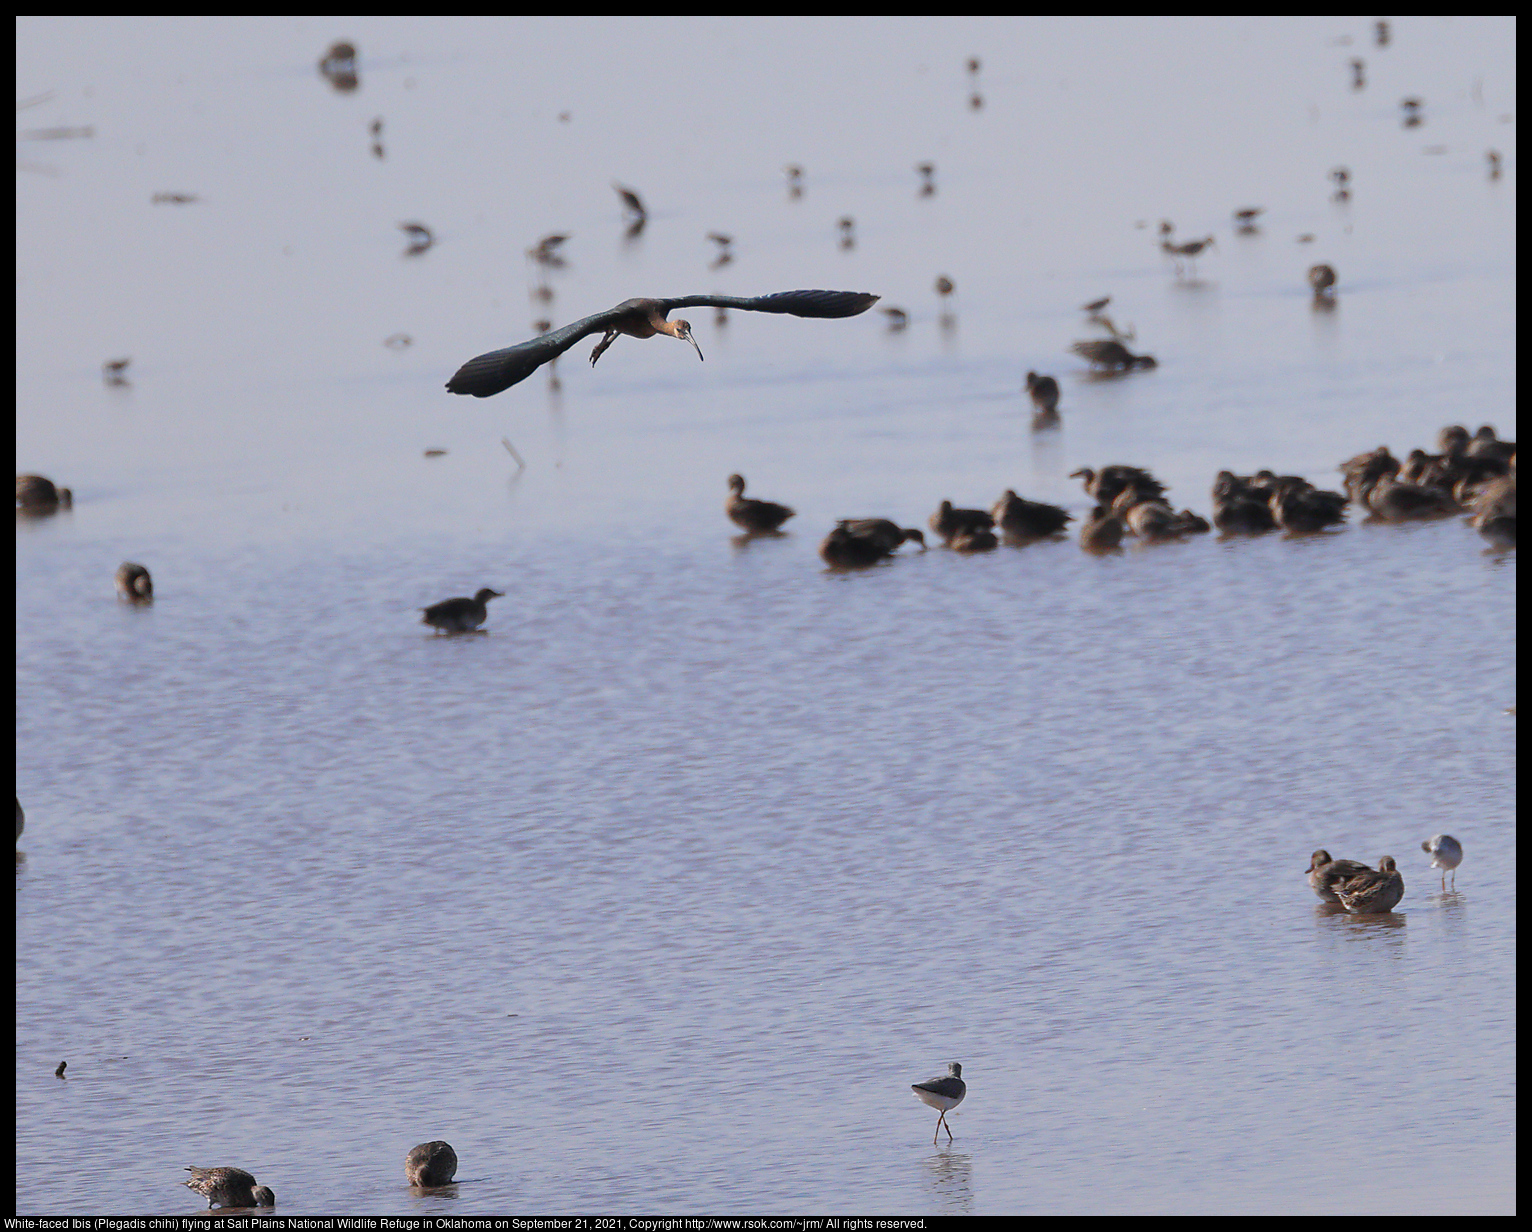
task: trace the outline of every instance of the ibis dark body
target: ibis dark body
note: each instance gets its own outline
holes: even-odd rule
[[[620,333],[643,339],[663,334],[694,343],[687,321],[668,321],[669,313],[679,309],[704,306],[793,315],[808,318],[839,318],[857,315],[871,307],[880,297],[872,294],[824,290],[798,290],[751,297],[700,295],[663,299],[632,298],[606,311],[582,319],[515,346],[483,354],[465,363],[445,386],[452,393],[484,397],[500,393],[523,380],[587,336],[604,335],[592,353],[592,364]]]

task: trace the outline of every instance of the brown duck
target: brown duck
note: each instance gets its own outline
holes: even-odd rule
[[[795,510],[782,504],[747,497],[743,495],[746,484],[744,477],[737,473],[729,476],[728,485],[731,494],[725,505],[726,514],[738,526],[750,533],[767,533],[775,531],[786,521],[795,515]]]

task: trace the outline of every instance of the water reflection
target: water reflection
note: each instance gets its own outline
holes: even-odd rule
[[[973,1201],[972,1177],[973,1157],[967,1151],[953,1149],[952,1143],[943,1143],[921,1161],[925,1174],[925,1188],[934,1200],[937,1212],[941,1214],[967,1214],[971,1212]]]

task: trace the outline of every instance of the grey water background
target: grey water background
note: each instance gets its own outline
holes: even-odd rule
[[[986,506],[1006,487],[1085,512],[1075,467],[1142,464],[1204,514],[1214,472],[1269,467],[1337,487],[1336,463],[1373,446],[1427,447],[1450,421],[1515,434],[1515,24],[1509,19],[1397,19],[1379,48],[1369,19],[147,19],[24,17],[19,21],[19,126],[91,125],[90,139],[18,142],[18,465],[73,487],[74,510],[17,525],[17,781],[28,815],[17,866],[17,1209],[24,1214],[192,1212],[183,1166],[240,1165],[276,1190],[279,1214],[1274,1212],[1505,1212],[1514,1209],[1514,553],[1494,553],[1461,521],[1347,528],[1317,539],[1200,540],[1094,558],[1069,540],[967,559],[938,548],[849,576],[824,570],[814,548],[837,517],[882,515],[919,526],[942,498]],[[496,399],[455,399],[441,385],[464,359],[633,296],[800,288],[870,290],[911,312],[911,326],[691,312],[706,362],[670,339],[619,339],[593,370],[583,348]],[[1302,876],[1314,847],[1370,862],[1394,854],[1408,891],[1390,918],[1335,916]],[[1092,332],[1077,305],[1106,293],[1158,370],[1092,381],[1067,346]],[[730,471],[799,510],[785,537],[738,544],[721,508]],[[501,590],[483,636],[434,638],[415,609],[486,584]],[[970,1083],[949,1143],[908,1089],[954,1059]],[[435,1137],[455,1145],[461,1184],[425,1195],[404,1184],[407,1149]],[[1031,367],[1061,379],[1063,428],[1034,436],[1021,380]],[[1218,245],[1182,280],[1155,246],[1161,217]],[[1454,893],[1442,893],[1419,842],[1447,830],[1466,846]],[[332,91],[314,65],[333,39],[357,42],[360,88]],[[571,234],[546,307],[524,250],[551,231]],[[119,605],[110,579],[125,558],[154,572],[153,607]],[[1338,307],[1316,313],[1303,274],[1317,260],[1339,269]],[[627,240],[613,179],[642,192],[652,217]],[[437,245],[408,259],[398,222],[429,224]],[[712,230],[734,235],[733,264],[710,271]],[[1264,205],[1258,235],[1235,235],[1231,210]],[[129,386],[104,386],[101,361],[127,355]],[[1331,200],[1333,166],[1351,169],[1351,200]],[[1424,98],[1423,126],[1401,125],[1403,96]],[[915,163],[931,160],[938,191],[921,198]],[[944,327],[935,276],[957,284]]]

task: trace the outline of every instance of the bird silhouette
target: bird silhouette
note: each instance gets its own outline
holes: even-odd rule
[[[591,354],[592,365],[620,333],[643,339],[663,334],[689,342],[703,358],[686,320],[668,321],[668,314],[680,308],[707,306],[793,315],[808,318],[838,318],[859,315],[881,298],[873,294],[823,290],[798,290],[751,297],[700,295],[663,299],[636,298],[514,346],[483,354],[465,363],[445,386],[450,392],[484,398],[499,393],[530,376],[536,369],[559,356],[583,338],[600,332],[604,335]]]

